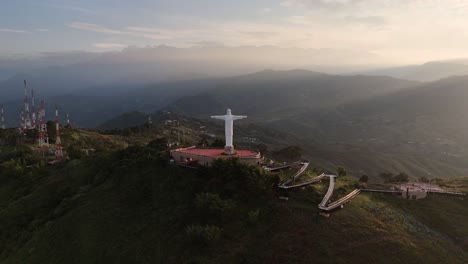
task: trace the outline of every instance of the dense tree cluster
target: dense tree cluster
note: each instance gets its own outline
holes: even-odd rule
[[[409,181],[409,176],[405,173],[401,172],[401,173],[395,175],[391,173],[380,173],[379,176],[380,177],[384,180],[384,182],[388,183],[407,182]]]
[[[302,155],[303,151],[301,147],[297,146],[289,146],[287,147],[286,147],[277,151],[274,151],[272,154],[274,158],[279,160],[294,161],[300,159]]]

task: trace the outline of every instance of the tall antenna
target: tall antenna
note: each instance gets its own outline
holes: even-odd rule
[[[55,159],[58,160],[62,159],[63,157],[63,152],[62,145],[60,137],[59,118],[58,113],[58,109],[57,105],[55,105],[56,125],[56,132],[55,155]]]
[[[39,107],[37,110],[37,118],[38,126],[37,126],[39,134],[39,138],[37,141],[38,144],[41,149],[44,145],[44,134],[42,130],[42,124],[44,121],[42,118],[42,107],[44,106],[44,102],[42,100],[40,104],[39,103]]]
[[[41,115],[42,108],[41,110],[42,105],[40,104],[38,108],[38,140],[38,145],[41,149],[43,144],[42,124],[42,120]]]
[[[41,149],[47,146],[48,146],[48,141],[46,144],[46,138],[47,126],[44,121],[44,116],[45,110],[43,109],[44,107],[44,102],[41,100],[38,110],[38,138],[39,136],[38,142],[39,146]]]
[[[1,106],[1,129],[5,129],[5,123],[4,116],[4,112],[3,103]]]
[[[31,89],[31,98],[32,114],[32,128],[36,128],[36,116],[35,105],[34,92],[32,88]]]
[[[24,112],[22,110],[20,113],[20,126],[22,130],[26,130],[25,120],[24,116]]]
[[[44,102],[45,101],[41,100],[41,110],[39,114],[39,115],[41,119],[41,128],[43,141],[42,142],[42,146],[49,147],[49,140],[47,130],[47,124],[45,108]]]
[[[25,129],[30,129],[31,127],[30,112],[29,107],[29,103],[27,91],[27,84],[25,79],[24,81],[24,91],[25,97],[24,101],[25,111]]]

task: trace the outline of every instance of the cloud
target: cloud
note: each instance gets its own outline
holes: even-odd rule
[[[335,17],[329,16],[325,17],[309,16],[292,16],[285,18],[285,21],[292,24],[306,26],[339,26],[343,28],[347,28],[355,26],[365,26],[375,28],[380,28],[384,27],[387,23],[386,18],[379,16],[357,16],[349,15],[351,16]]]
[[[259,31],[254,31],[242,32],[242,31],[239,33],[243,34],[248,37],[255,38],[269,38],[275,36],[276,34],[275,32]]]
[[[265,13],[269,13],[273,10],[271,8],[265,7],[267,8],[262,8],[260,11],[260,13],[267,14]]]
[[[291,17],[287,17],[285,20],[290,23],[293,24],[309,26],[316,24],[313,21],[306,16],[289,16]]]
[[[341,9],[352,8],[356,6],[360,6],[366,5],[373,2],[379,2],[379,1],[365,0],[287,0],[280,3],[281,6],[290,8],[291,7],[297,7],[315,9],[334,9],[336,12],[336,9]],[[381,2],[387,2],[385,1],[380,1]]]
[[[128,46],[128,45],[121,44],[117,43],[96,43],[92,45],[95,47],[105,49],[111,49],[124,48]]]
[[[223,43],[219,42],[209,41],[196,41],[194,42],[188,42],[189,44],[194,45],[198,47],[225,47]]]
[[[294,1],[284,1],[280,3],[280,6],[286,7],[290,7],[294,6],[295,2],[294,4]]]
[[[155,40],[159,40],[170,39],[176,36],[178,31],[179,36],[183,36],[181,35],[185,33],[183,31],[169,30],[161,28],[143,27],[139,27],[132,26],[124,28],[126,29],[125,33],[131,35],[138,36],[146,38]]]
[[[36,31],[41,32],[47,32],[50,30],[48,29],[43,28],[40,28],[36,29]]]
[[[143,27],[129,26],[119,30],[106,27],[101,25],[89,23],[79,22],[74,22],[67,24],[67,26],[76,29],[100,33],[108,35],[124,35],[149,39],[156,40],[164,40],[184,37],[188,35],[191,35],[195,32],[192,30],[170,30],[161,28]]]
[[[108,28],[105,27],[97,24],[88,23],[78,22],[74,22],[67,24],[67,26],[73,28],[82,30],[95,32],[99,33],[110,34],[122,34],[122,32],[121,31]]]
[[[451,4],[446,4],[441,0],[416,0],[412,1],[394,0],[370,1],[372,0],[348,1],[344,0],[312,1],[288,0],[281,3],[283,7],[290,6],[285,17],[277,16],[272,20],[258,19],[251,20],[239,19],[210,19],[193,16],[168,16],[159,18],[163,21],[155,26],[140,24],[117,27],[110,27],[81,22],[70,23],[69,26],[77,29],[95,32],[113,36],[108,42],[129,43],[136,45],[156,45],[165,44],[178,47],[184,47],[199,43],[223,43],[227,46],[270,46],[289,47],[362,51],[375,53],[393,62],[406,63],[421,62],[420,58],[432,59],[426,54],[433,54],[434,58],[456,54],[467,54],[468,35],[459,33],[468,31],[466,20],[468,13],[468,5],[462,5],[454,0],[446,0]],[[341,6],[334,9],[329,6]],[[315,5],[321,8],[310,8]]]
[[[24,30],[13,29],[7,28],[0,28],[0,32],[11,33],[16,33],[21,34],[30,33],[30,31]]]
[[[48,5],[51,7],[64,10],[68,10],[78,12],[84,14],[91,15],[96,14],[96,11],[90,9],[79,7],[74,6],[56,5]]]
[[[386,19],[380,16],[348,16],[344,17],[344,22],[360,24],[382,26],[386,24]]]

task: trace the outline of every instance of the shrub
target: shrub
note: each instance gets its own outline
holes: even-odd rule
[[[383,178],[386,183],[403,182],[407,182],[409,181],[409,177],[405,172],[404,174],[403,172],[396,175],[394,175],[391,173],[380,173],[379,176]]]
[[[259,152],[263,155],[267,154],[268,152],[268,146],[265,144],[261,143],[256,146],[256,147]]]
[[[423,176],[424,177],[421,177],[417,180],[424,183],[429,183],[430,181],[427,177]]]
[[[207,189],[221,194],[225,197],[231,197],[236,196],[241,198],[248,199],[254,195],[259,196],[271,194],[274,187],[278,184],[279,180],[278,178],[267,173],[258,167],[244,164],[237,158],[233,158],[224,160],[220,159],[213,161],[212,165],[209,169],[198,171],[205,177],[211,178],[207,184]]]
[[[223,147],[225,146],[225,142],[223,138],[217,137],[213,140],[213,141],[210,146],[213,147]]]
[[[338,168],[337,166],[337,175],[340,176],[346,176],[347,174],[347,173],[344,167],[339,166]]]
[[[71,145],[67,148],[67,153],[70,159],[78,159],[82,158],[83,154],[82,151],[82,147],[78,144],[80,143],[76,143]]]
[[[160,151],[167,149],[168,140],[164,137],[160,138],[158,138],[154,140],[149,143],[148,143],[147,147]]]
[[[210,193],[201,193],[196,195],[195,202],[195,206],[202,211],[205,218],[219,220],[229,218],[233,211],[235,207],[235,203],[229,199],[223,200],[218,194]]]
[[[201,243],[205,245],[212,245],[220,239],[222,230],[218,227],[213,225],[208,225],[204,226],[198,225],[189,225],[191,226],[187,226],[185,230],[188,237],[192,243],[196,243],[197,244]]]
[[[300,159],[301,156],[303,151],[301,147],[297,146],[289,146],[279,150],[272,153],[275,158],[282,160],[280,159],[288,160],[288,161]]]
[[[256,225],[258,223],[260,214],[260,210],[258,209],[254,210],[252,210],[248,212],[248,217],[247,219],[248,223],[252,225]]]
[[[370,178],[366,175],[362,175],[359,179],[360,183],[361,182],[367,183],[369,179]]]
[[[396,175],[392,178],[392,181],[397,182],[408,182],[409,180],[409,176],[405,173],[398,173],[400,174]]]

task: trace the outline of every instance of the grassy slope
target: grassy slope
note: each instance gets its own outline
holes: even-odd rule
[[[184,227],[193,221],[193,195],[203,189],[204,179],[190,172],[174,168],[143,167],[136,171],[114,175],[123,178],[117,183],[113,178],[90,180],[92,170],[73,161],[39,181],[28,195],[8,202],[7,206],[2,206],[0,215],[25,224],[19,236],[10,240],[7,251],[2,251],[1,263],[150,263],[159,262],[182,263],[191,261],[211,263],[239,263],[243,261],[250,263],[349,263],[458,263],[467,256],[468,225],[465,220],[468,216],[468,208],[465,200],[449,197],[435,196],[419,201],[405,201],[392,196],[369,194],[361,195],[329,218],[319,217],[317,206],[326,190],[325,184],[291,193],[291,199],[286,202],[274,199],[266,203],[253,200],[247,206],[261,208],[261,221],[255,226],[246,225],[240,218],[223,225],[223,236],[221,241],[210,247],[192,245],[186,237]],[[339,181],[339,186],[351,190],[352,180]]]
[[[468,257],[468,208],[466,200],[452,197],[434,196],[418,201],[405,201],[392,196],[364,193],[328,218],[319,216],[317,206],[327,189],[327,182],[290,193],[290,201],[282,201],[273,196],[266,200],[253,194],[249,201],[238,201],[239,211],[227,221],[215,223],[223,229],[221,240],[210,246],[191,244],[185,233],[185,226],[205,221],[194,208],[194,195],[208,190],[206,184],[211,179],[193,172],[172,167],[163,167],[155,161],[141,161],[141,157],[100,153],[95,157],[73,160],[41,172],[29,169],[19,178],[1,178],[0,193],[0,263],[237,263],[396,263],[459,263]],[[91,131],[64,131],[64,137],[95,146],[111,144],[118,150],[122,137],[102,135]],[[337,182],[334,199],[354,189],[355,179],[344,177]],[[468,191],[467,177],[444,179],[441,186]],[[260,220],[254,225],[246,223],[247,211],[260,209]],[[289,175],[292,171],[285,171],[283,175]],[[148,139],[138,138],[143,143]]]

